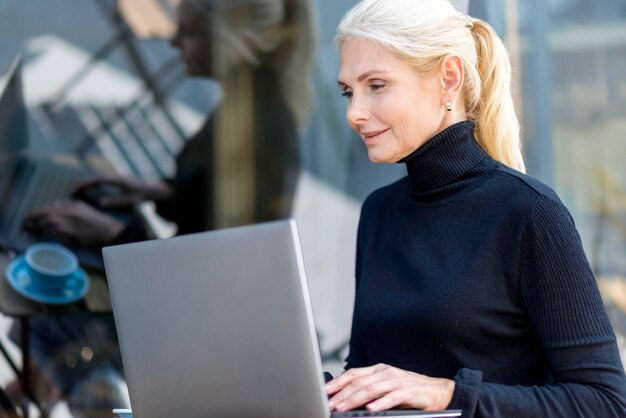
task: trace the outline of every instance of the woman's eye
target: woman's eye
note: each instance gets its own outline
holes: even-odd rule
[[[370,88],[372,91],[376,91],[381,89],[385,87],[385,85],[383,84],[372,84],[371,83]]]
[[[344,98],[349,99],[351,99],[353,94],[353,93],[349,91],[345,91],[341,94]]]

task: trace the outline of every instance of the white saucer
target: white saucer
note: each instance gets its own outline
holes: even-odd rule
[[[26,298],[39,302],[51,304],[67,304],[75,302],[85,296],[89,288],[89,279],[86,273],[82,269],[78,269],[71,277],[66,280],[65,284],[62,288],[48,291],[36,290],[31,287],[31,279],[28,268],[23,256],[16,258],[9,263],[5,272],[7,280],[11,287]]]

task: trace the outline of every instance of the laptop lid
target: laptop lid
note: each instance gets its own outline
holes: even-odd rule
[[[0,232],[0,245],[7,245],[6,235],[9,214],[9,207],[12,201],[11,196],[14,190],[19,166],[28,150],[28,137],[26,111],[23,99],[21,73],[22,59],[19,53],[14,59],[7,74],[3,77],[0,89]]]
[[[257,225],[104,248],[103,254],[122,355],[134,416],[141,417],[183,416],[188,417],[267,417],[290,416],[318,418],[328,415],[321,365],[295,221],[280,221]]]
[[[250,226],[104,248],[103,253],[123,362],[134,416],[155,418],[172,416],[236,418],[247,417],[282,417],[321,418],[330,416],[308,289],[295,220],[284,220]],[[460,410],[431,412],[421,411],[388,411],[377,414],[366,412],[333,413],[332,417],[355,417],[359,416],[448,417],[460,416]]]
[[[17,55],[14,59],[12,64],[5,78],[0,95],[0,155],[7,156],[14,156],[28,151],[29,140],[28,142],[27,114],[23,96],[21,71],[22,65],[22,59],[21,55]]]

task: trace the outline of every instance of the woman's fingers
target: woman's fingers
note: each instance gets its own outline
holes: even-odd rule
[[[388,394],[396,389],[395,383],[391,380],[387,378],[381,372],[356,380],[345,389],[330,400],[331,411],[333,408],[339,411],[345,411],[361,407]]]
[[[120,185],[123,183],[123,179],[119,176],[115,175],[103,175],[99,176],[95,176],[78,182],[74,185],[74,194],[82,190],[93,186],[97,186],[103,184]]]
[[[403,370],[395,367],[380,364],[369,368],[355,369],[350,370],[329,383],[328,393],[333,395],[329,402],[331,410],[345,411],[365,406],[369,411],[381,411],[394,408],[399,408],[439,410],[445,409],[451,400],[455,385],[453,380],[434,378]]]
[[[331,381],[327,383],[326,387],[328,395],[332,395],[343,389],[343,388],[349,384],[354,380],[360,377],[370,375],[380,370],[384,365],[378,364],[373,366],[361,368],[356,368],[350,369],[343,373],[339,376]]]
[[[333,388],[335,395],[330,400],[331,410],[333,407],[339,410],[347,410],[355,408],[364,404],[383,395],[393,388],[390,384],[395,369],[382,363],[371,367],[358,369],[352,369],[340,376],[342,380],[338,382],[330,382],[340,384]],[[341,385],[340,389],[336,390],[339,385]]]
[[[405,390],[396,390],[389,392],[383,396],[365,405],[366,409],[373,412],[378,412],[405,406],[412,403],[424,403],[417,398],[410,398],[411,391]],[[415,406],[410,408],[415,409]]]

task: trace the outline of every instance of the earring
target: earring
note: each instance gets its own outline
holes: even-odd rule
[[[447,111],[450,112],[452,111],[452,103],[449,101],[448,100],[445,104],[446,108]]]

